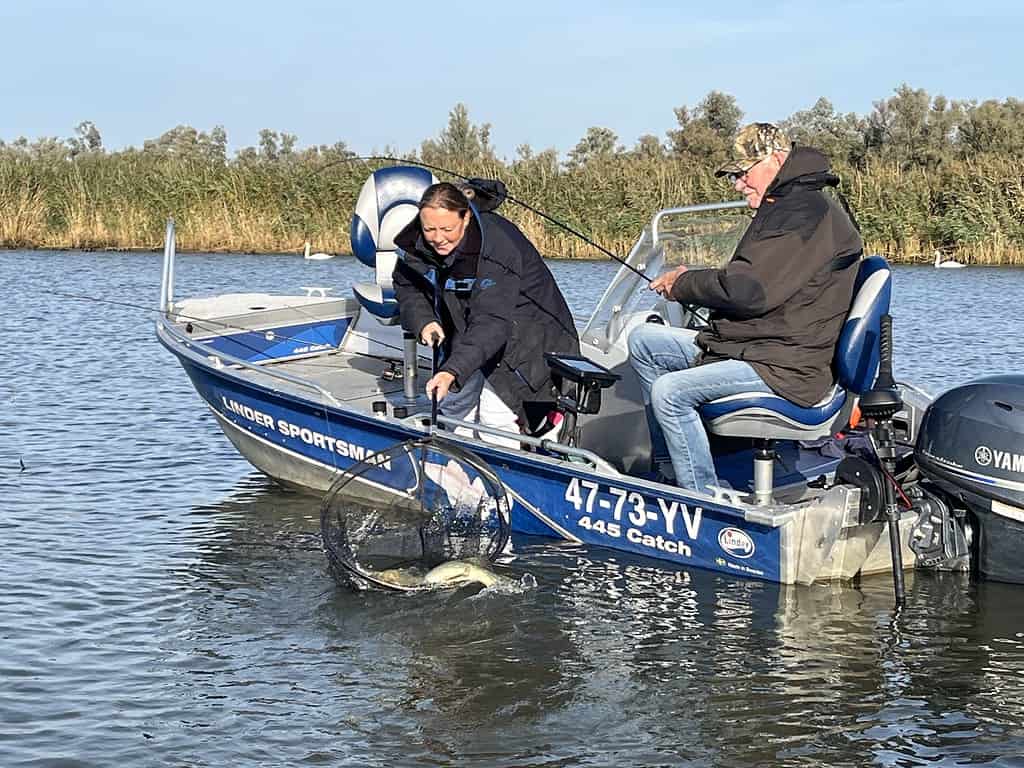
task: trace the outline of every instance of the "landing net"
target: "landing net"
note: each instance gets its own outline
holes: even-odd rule
[[[407,441],[372,456],[348,469],[334,482],[325,497],[321,512],[321,532],[332,576],[341,585],[362,590],[373,586],[407,592],[433,588],[423,580],[430,570],[450,560],[492,562],[505,549],[509,538],[509,507],[504,486],[493,471],[481,459],[438,437]]]

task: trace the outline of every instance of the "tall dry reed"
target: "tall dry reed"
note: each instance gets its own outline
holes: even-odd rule
[[[332,165],[294,160],[237,160],[227,163],[201,159],[159,156],[135,150],[111,154],[85,154],[74,159],[38,157],[12,151],[0,152],[0,247],[158,249],[168,215],[176,217],[182,249],[202,251],[299,252],[308,239],[316,251],[347,252],[349,223],[358,192],[371,167],[359,162]],[[1024,264],[1024,179],[1012,159],[982,155],[966,160],[951,159],[932,170],[873,160],[861,168],[837,168],[870,250],[884,253],[897,262],[932,262],[934,251],[973,264]],[[450,161],[453,170],[466,175],[502,178],[514,196],[585,234],[610,250],[624,256],[654,212],[665,207],[734,198],[735,192],[712,176],[711,169],[684,160],[643,157],[628,153],[594,160],[579,168],[563,168],[551,152],[507,164],[495,161],[476,166]],[[507,203],[502,212],[517,222],[546,256],[601,259],[600,252],[527,210]]]

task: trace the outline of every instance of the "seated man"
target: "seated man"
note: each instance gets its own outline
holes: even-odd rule
[[[740,129],[730,160],[716,171],[716,176],[727,176],[755,212],[730,261],[721,269],[691,270],[682,265],[657,277],[649,287],[667,298],[711,309],[710,327],[700,332],[648,324],[634,330],[628,341],[632,365],[639,377],[651,430],[653,459],[664,478],[690,489],[704,491],[718,483],[707,436],[697,409],[704,403],[728,395],[754,391],[773,392],[803,407],[812,406],[827,395],[833,383],[832,358],[852,297],[863,241],[850,217],[823,188],[839,184],[823,153],[808,147],[794,147],[774,125],[755,122]]]
[[[490,210],[477,210],[461,188],[447,182],[428,187],[419,205],[420,213],[394,240],[405,253],[394,269],[393,280],[403,328],[425,344],[444,342],[446,354],[438,372],[425,384],[428,397],[436,392],[441,412],[452,417],[516,432],[525,421],[524,402],[554,400],[550,371],[544,358],[544,351],[579,354],[578,338],[569,308],[546,264],[534,246],[513,223]],[[484,435],[482,439],[512,447],[511,441]]]

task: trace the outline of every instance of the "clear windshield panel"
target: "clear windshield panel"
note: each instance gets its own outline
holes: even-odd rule
[[[663,254],[654,252],[650,227],[647,226],[625,260],[628,265],[637,271],[622,265],[612,279],[594,310],[583,332],[583,338],[603,348],[608,337],[607,330],[610,323],[618,316],[651,308],[658,298],[657,294],[647,290],[647,283],[638,272],[652,278],[661,271],[664,264]]]
[[[652,280],[667,267],[683,263],[697,267],[717,267],[725,264],[731,257],[738,242],[750,221],[750,214],[744,203],[733,202],[685,207],[660,211],[645,228],[626,259],[627,266],[621,266],[601,298],[583,332],[583,339],[602,348],[617,335],[617,327],[622,318],[653,308],[659,299],[658,295],[647,289],[648,283],[638,272]]]
[[[683,264],[693,267],[722,267],[731,258],[739,241],[751,220],[750,210],[745,205],[741,208],[736,207],[679,213],[667,213],[661,217],[658,226],[658,243],[664,247],[666,254],[665,263],[671,266]]]

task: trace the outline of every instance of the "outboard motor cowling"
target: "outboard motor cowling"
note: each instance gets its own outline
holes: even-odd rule
[[[978,529],[978,567],[983,575],[994,580],[1024,583],[1024,375],[999,375],[978,380],[945,392],[929,406],[922,421],[915,448],[915,459],[925,477],[974,515]]]

